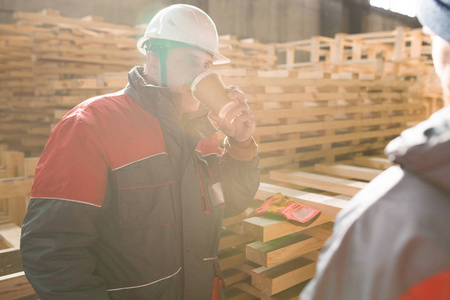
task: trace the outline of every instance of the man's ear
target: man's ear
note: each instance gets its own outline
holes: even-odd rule
[[[146,56],[146,67],[145,72],[147,77],[148,83],[158,84],[159,86],[160,82],[160,64],[159,57],[152,51],[147,51]]]

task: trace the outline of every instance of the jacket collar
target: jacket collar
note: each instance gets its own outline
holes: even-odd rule
[[[171,94],[168,88],[153,85],[146,83],[143,73],[145,68],[138,66],[132,69],[128,75],[128,84],[125,89],[125,93],[141,107],[145,110],[159,119],[159,113],[167,114],[172,116],[172,122],[182,128],[180,128],[189,138],[196,145],[200,139],[210,136],[218,130],[212,125],[212,124],[207,116],[208,111],[202,104],[197,112],[189,113],[185,113],[180,117],[179,108],[175,107],[171,100]]]
[[[137,66],[132,69],[128,74],[128,84],[125,89],[125,93],[137,103],[138,105],[151,114],[157,116],[158,114],[158,110],[157,103],[162,99],[169,103],[170,96],[170,92],[168,88],[162,87],[157,86],[146,83],[144,76],[144,67]]]

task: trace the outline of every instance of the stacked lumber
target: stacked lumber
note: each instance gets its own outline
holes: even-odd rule
[[[13,223],[20,226],[25,215],[26,208],[28,204],[31,187],[33,181],[34,173],[38,160],[36,157],[30,158],[26,158],[23,152],[14,151],[8,150],[7,146],[0,144],[0,224],[9,223]]]
[[[0,225],[0,298],[4,300],[25,299],[39,299],[34,290],[28,281],[23,271],[21,256],[19,248],[20,243],[20,227],[11,223]]]
[[[231,60],[231,64],[216,67],[216,69],[225,68],[250,68],[260,70],[267,70],[274,69],[277,58],[275,54],[275,44],[261,44],[258,40],[250,38],[238,40],[236,36],[228,35],[223,35],[219,37],[219,44],[220,52]]]
[[[88,76],[111,72],[128,71],[133,65],[141,63],[142,59],[135,49],[137,29],[128,26],[106,23],[97,17],[87,17],[79,19],[61,17],[58,11],[45,10],[39,13],[15,12],[14,17],[17,23],[13,25],[1,24],[0,29],[0,38],[7,47],[1,51],[0,61],[5,62],[1,75],[1,87],[8,91],[1,99],[1,107],[2,133],[0,141],[20,151],[26,151],[28,156],[39,155],[50,133],[53,124],[59,120],[58,108],[68,109],[90,96],[97,94],[97,90],[80,89],[80,84],[73,86],[67,85],[66,80],[75,78],[82,79]]]
[[[281,70],[271,71],[260,71],[245,69],[219,69],[226,84],[236,85],[246,93],[249,104],[253,111],[257,125],[254,135],[258,143],[262,170],[281,168],[287,166],[305,166],[320,162],[333,162],[348,158],[362,152],[372,151],[374,153],[382,151],[388,142],[406,128],[422,119],[425,113],[422,103],[411,96],[409,89],[415,82],[398,78],[378,78],[374,76],[362,76],[352,73],[333,74],[321,72],[306,74],[294,71]],[[74,90],[87,93],[85,98],[118,90],[124,87],[127,81],[126,73],[107,73],[91,77],[66,79],[55,82],[68,90]],[[67,95],[57,97],[57,101],[48,116],[49,121],[53,124],[82,99]],[[28,132],[28,139],[33,138],[32,132]]]
[[[287,167],[304,167],[321,162],[329,163],[351,158],[356,155],[365,152],[380,153],[391,139],[408,127],[423,118],[424,112],[422,102],[410,97],[409,88],[415,83],[401,78],[379,78],[375,76],[363,76],[353,73],[332,74],[323,72],[316,72],[307,74],[295,71],[280,70],[270,71],[238,70],[229,71],[221,70],[225,83],[236,85],[245,92],[257,124],[254,135],[259,145],[260,163],[263,171]]]
[[[24,217],[29,200],[29,195],[38,158],[25,158],[23,153],[16,151],[9,151],[6,145],[0,144],[0,298],[5,300],[20,299],[27,297],[26,299],[38,299],[38,298],[25,276],[22,265],[21,255],[19,250],[21,229],[20,226]]]
[[[262,183],[255,197],[253,208],[261,205],[264,200],[276,193],[281,193],[305,205],[321,210],[321,216],[312,223],[306,226],[299,226],[288,222],[277,216],[251,216],[252,207],[245,213],[246,217],[241,221],[241,235],[248,240],[245,245],[245,250],[241,245],[228,252],[239,250],[239,259],[235,263],[233,277],[241,279],[227,286],[226,292],[233,296],[228,299],[246,299],[279,300],[296,299],[309,280],[314,276],[318,255],[327,238],[331,235],[335,217],[339,211],[347,205],[352,196],[374,178],[391,165],[386,159],[378,157],[357,156],[352,159],[338,164],[319,164],[301,171],[299,169],[270,171],[270,181],[276,184]],[[223,221],[226,228],[232,224],[233,231],[239,228],[235,222],[239,217],[235,217],[233,221]]]
[[[307,40],[276,44],[276,55],[283,58],[276,63],[278,68],[293,70],[300,70],[304,72],[323,71],[336,73],[345,72],[351,72],[361,74],[372,74],[383,77],[390,76],[401,77],[408,76],[416,78],[416,83],[411,91],[423,102],[426,107],[428,116],[433,112],[442,107],[442,93],[439,80],[434,71],[431,56],[431,40],[429,36],[423,33],[422,29],[413,29],[403,27],[399,27],[391,31],[357,34],[336,34],[334,38],[316,36]]]
[[[6,145],[0,144],[0,298],[5,300],[20,299],[27,297],[26,299],[38,299],[38,298],[25,276],[23,270],[21,257],[19,248],[20,244],[21,225],[24,217],[29,200],[29,195],[38,158],[24,158],[24,153],[8,150]]]
[[[329,66],[333,65],[334,69],[340,69],[344,71],[355,71],[380,75],[404,74],[407,73],[414,75],[418,72],[410,67],[416,63],[431,66],[431,41],[430,37],[423,33],[421,29],[413,29],[402,27],[398,27],[394,30],[390,31],[355,34],[348,34],[342,33],[336,34],[334,38],[318,36],[313,37],[307,40],[276,44],[276,49],[277,55],[283,54],[284,58],[284,64],[278,63],[277,67],[292,69],[312,66],[319,63],[323,66]],[[393,62],[405,64],[398,64],[396,69],[393,68]],[[389,67],[385,68],[381,64],[387,63]]]
[[[35,126],[39,124],[33,121],[25,122],[18,121],[21,115],[18,108],[20,102],[28,108],[29,103],[20,101],[11,102],[11,99],[31,99],[34,94],[34,89],[31,59],[32,53],[32,44],[30,35],[32,28],[28,26],[19,26],[7,24],[0,24],[0,87],[2,92],[0,94],[0,139],[2,143],[9,144],[14,144],[19,135],[23,133],[21,129],[25,126]]]

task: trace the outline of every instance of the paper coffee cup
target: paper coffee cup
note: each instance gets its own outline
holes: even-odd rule
[[[227,113],[236,103],[228,98],[225,84],[222,81],[220,75],[215,72],[209,71],[199,74],[194,80],[191,87],[192,96],[204,104],[213,112],[217,114],[221,118],[225,118]]]

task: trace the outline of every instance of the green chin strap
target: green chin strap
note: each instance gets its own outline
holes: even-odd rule
[[[169,42],[171,41],[154,39],[150,42],[151,41],[147,41],[146,47],[146,51],[151,51],[155,53],[159,58],[160,62],[161,82],[162,87],[167,87],[167,54],[169,49],[172,48],[170,44],[172,44]]]
[[[199,48],[191,45],[180,42],[168,40],[160,39],[151,39],[146,42],[145,47],[146,51],[151,51],[155,53],[159,57],[160,61],[161,83],[162,87],[167,87],[167,56],[170,49],[177,48],[190,48],[197,49],[201,51],[205,52],[205,50]]]

